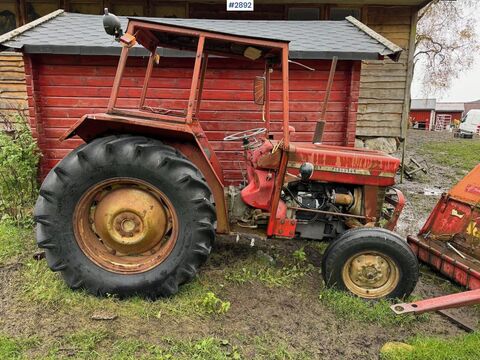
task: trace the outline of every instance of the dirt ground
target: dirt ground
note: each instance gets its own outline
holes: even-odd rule
[[[107,310],[116,312],[117,319],[109,321],[92,321],[92,309],[56,299],[45,299],[39,294],[32,298],[25,290],[26,279],[24,273],[31,262],[31,252],[19,257],[18,261],[0,267],[0,332],[9,336],[26,338],[35,337],[40,340],[31,352],[32,356],[44,356],[53,343],[61,344],[66,334],[88,330],[108,331],[108,336],[97,345],[107,350],[118,339],[138,339],[154,344],[162,344],[164,337],[176,339],[198,339],[209,337],[224,339],[226,346],[238,348],[242,358],[267,358],[348,359],[373,359],[378,357],[380,347],[387,341],[404,341],[415,335],[448,337],[465,333],[438,314],[404,324],[388,326],[376,321],[346,320],[318,298],[324,288],[319,271],[321,257],[317,244],[300,241],[273,240],[263,241],[258,239],[252,247],[250,238],[243,238],[237,243],[234,237],[222,237],[217,240],[213,254],[207,264],[202,269],[197,281],[201,286],[214,289],[217,296],[232,303],[229,311],[221,315],[176,314],[171,312],[159,316],[123,314],[121,300]],[[286,258],[301,247],[305,248],[307,259],[315,268],[288,286],[271,286],[261,281],[252,281],[237,283],[225,280],[229,269],[241,269],[245,261],[262,257],[278,259]],[[429,173],[420,181],[407,181],[399,186],[409,200],[397,230],[402,234],[416,233],[438,199],[438,195],[432,196],[423,194],[426,188],[434,188],[442,191],[447,189],[453,184],[448,169],[425,158],[429,165]],[[422,267],[422,277],[413,295],[424,297],[446,293],[456,289],[440,276]],[[407,157],[423,158],[416,151],[423,142],[451,138],[451,134],[443,134],[414,131],[409,134]],[[470,308],[456,311],[456,315],[476,326],[479,318],[478,310]],[[56,355],[80,357],[81,353],[60,345]],[[151,306],[141,302],[140,306]]]

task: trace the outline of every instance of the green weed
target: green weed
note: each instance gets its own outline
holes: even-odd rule
[[[305,262],[307,258],[306,255],[305,250],[304,252],[304,247],[301,247],[301,248],[295,251],[294,251],[292,255],[294,259],[298,262]]]
[[[229,301],[223,301],[216,296],[213,292],[207,292],[207,293],[204,297],[201,302],[201,306],[204,308],[207,313],[212,314],[223,314],[227,312],[230,308],[231,305]]]
[[[289,259],[280,259],[284,266],[278,267],[271,263],[267,263],[257,258],[250,258],[238,263],[234,267],[229,269],[225,276],[225,280],[238,284],[243,284],[256,281],[260,282],[270,287],[288,287],[292,285],[297,281],[313,271],[316,268],[311,264],[307,262],[306,254],[303,247],[292,253],[293,262]]]
[[[8,122],[7,126],[12,130],[11,133],[0,131],[0,221],[12,223],[21,226],[31,226],[33,223],[32,208],[38,193],[37,172],[37,167],[40,157],[40,152],[30,130],[28,123],[25,117],[19,114],[16,118],[14,122]]]
[[[323,289],[319,297],[320,301],[324,304],[339,317],[349,321],[354,320],[369,323],[378,323],[384,325],[393,325],[400,326],[409,324],[416,321],[424,321],[428,319],[428,315],[422,315],[418,316],[410,315],[397,315],[388,307],[392,304],[385,300],[375,301],[366,301],[342,291],[337,291],[333,289]]]
[[[382,353],[381,358],[385,360],[417,360],[421,359],[438,360],[461,360],[480,359],[480,333],[476,332],[468,335],[447,339],[420,337],[415,337],[410,343],[414,348],[410,350],[404,349],[397,349]]]
[[[33,240],[31,240],[32,235],[32,231],[29,229],[20,228],[9,224],[4,223],[0,223],[0,266],[6,263],[14,257],[19,256],[25,253],[27,249],[33,245]]]
[[[270,265],[260,264],[254,260],[247,260],[231,270],[230,268],[225,276],[225,280],[238,284],[243,284],[256,281],[263,283],[268,286],[273,287],[289,287],[296,281],[302,278],[309,273],[313,271],[314,267],[312,264],[297,264],[290,266],[286,266],[279,268]]]

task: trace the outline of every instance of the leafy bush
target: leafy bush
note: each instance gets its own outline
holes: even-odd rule
[[[33,224],[32,211],[34,202],[37,196],[38,187],[37,178],[37,168],[40,156],[36,141],[33,137],[25,118],[18,115],[15,123],[8,124],[7,128],[12,129],[7,132],[0,130],[0,221],[12,223],[21,226],[27,226]]]

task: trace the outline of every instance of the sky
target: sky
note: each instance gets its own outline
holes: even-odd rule
[[[433,95],[426,97],[435,98],[440,101],[453,102],[467,102],[476,100],[480,100],[480,56],[477,56],[475,62],[470,69],[461,73],[458,79],[454,79],[450,88],[442,94],[437,96]],[[411,93],[412,99],[425,98],[426,96],[421,93],[420,81],[422,68],[418,67],[417,66],[412,83]],[[477,17],[477,33],[480,37],[480,17]]]
[[[447,90],[444,94],[437,96],[433,95],[427,97],[436,98],[440,101],[455,102],[467,102],[476,100],[480,100],[480,57],[478,57],[471,69],[461,73],[458,79],[453,80],[451,88]],[[420,70],[414,76],[411,93],[413,99],[418,98],[424,98],[425,96],[421,92],[419,77]]]

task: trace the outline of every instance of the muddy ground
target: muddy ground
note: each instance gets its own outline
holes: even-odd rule
[[[138,339],[153,344],[161,344],[165,337],[181,340],[211,337],[221,339],[230,347],[237,348],[242,358],[376,359],[381,346],[387,341],[404,341],[416,335],[449,337],[465,333],[440,315],[433,314],[427,318],[401,325],[387,325],[359,319],[346,320],[318,298],[323,288],[319,269],[321,258],[318,246],[309,242],[280,240],[256,241],[254,247],[250,246],[250,238],[243,238],[237,243],[234,237],[223,237],[217,240],[212,257],[202,269],[197,283],[205,287],[214,289],[217,296],[232,303],[226,314],[212,316],[179,311],[177,315],[171,312],[157,316],[122,313],[122,301],[107,309],[119,316],[113,321],[92,321],[92,308],[84,308],[76,302],[69,303],[56,299],[45,299],[39,294],[33,296],[25,290],[26,279],[24,273],[31,264],[30,260],[34,247],[15,261],[0,267],[0,332],[9,336],[26,338],[35,337],[41,341],[28,353],[33,357],[44,356],[53,343],[61,343],[66,335],[80,331],[108,331],[108,337],[98,343],[105,351],[118,339]],[[445,190],[453,184],[448,169],[418,155],[417,150],[423,141],[435,141],[445,137],[452,140],[451,134],[444,134],[415,131],[410,133],[407,156],[428,161],[430,173],[420,181],[408,181],[400,185],[408,200],[398,231],[403,235],[417,232],[439,197],[422,194],[427,186]],[[224,275],[232,268],[241,268],[243,262],[267,255],[277,259],[286,258],[303,246],[308,260],[315,269],[288,286],[272,286],[261,281],[249,281],[241,284],[227,281]],[[414,294],[423,297],[445,293],[456,289],[440,276],[422,267],[422,276]],[[462,309],[455,314],[476,327],[480,315],[476,309]],[[56,355],[79,357],[83,356],[76,349],[63,348]]]

